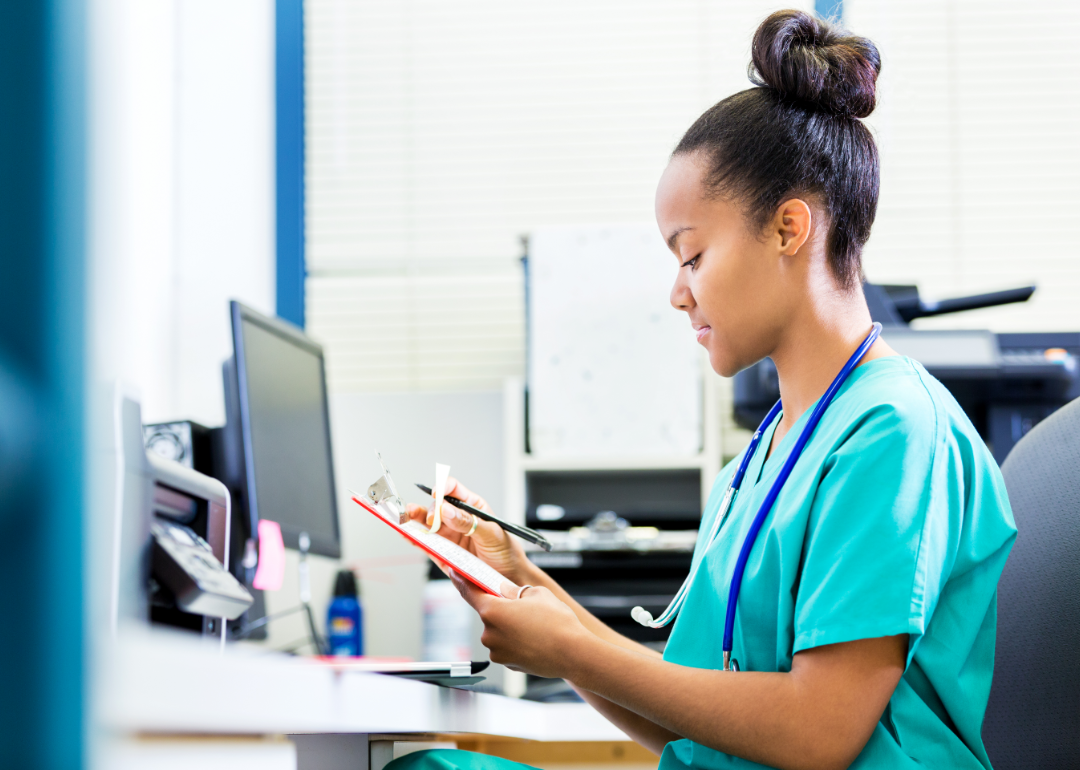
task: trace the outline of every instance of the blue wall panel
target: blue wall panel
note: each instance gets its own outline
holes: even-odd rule
[[[305,319],[305,275],[304,124],[304,49],[302,0],[276,0],[276,44],[275,48],[276,108],[276,311],[278,316],[303,327]]]
[[[80,0],[38,0],[0,3],[0,213],[0,619],[0,766],[18,768],[79,768],[83,763],[83,576],[82,572],[84,353],[84,240],[85,10]]]

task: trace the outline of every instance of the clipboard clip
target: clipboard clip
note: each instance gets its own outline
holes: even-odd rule
[[[383,461],[380,453],[376,452],[383,474],[379,479],[367,488],[367,498],[376,505],[382,504],[386,510],[398,517],[398,524],[403,525],[409,520],[404,505],[398,494],[396,487]]]

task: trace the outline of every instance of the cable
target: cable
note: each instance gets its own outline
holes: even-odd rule
[[[285,610],[276,613],[265,615],[258,619],[244,625],[232,634],[231,639],[236,640],[245,638],[253,632],[274,620],[290,615],[305,609],[305,605],[301,604]]]

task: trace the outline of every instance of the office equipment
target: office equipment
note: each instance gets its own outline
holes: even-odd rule
[[[742,580],[747,560],[762,526],[785,483],[822,416],[845,381],[880,335],[882,325],[875,322],[870,333],[851,356],[818,402],[761,505],[741,547],[732,578],[728,598],[723,639],[723,671],[740,670],[737,661],[732,658],[735,614]],[[739,490],[747,468],[761,440],[763,432],[781,412],[782,404],[777,400],[755,433],[726,491],[704,547],[708,548],[715,539]],[[655,627],[669,624],[678,612],[696,573],[695,569],[687,578],[676,597],[660,617],[654,620],[650,613],[640,606],[633,609],[633,618],[643,625]]]
[[[439,562],[446,564],[475,585],[490,594],[502,597],[501,588],[504,583],[511,583],[507,579],[469,552],[439,535],[431,533],[423,524],[414,520],[409,520],[402,524],[396,511],[390,510],[382,503],[370,503],[361,496],[353,494],[353,501],[404,536],[425,551]]]
[[[175,597],[176,606],[184,612],[204,616],[236,619],[252,604],[252,596],[214,556],[210,545],[189,528],[160,518],[151,524],[153,577]]]
[[[246,511],[250,533],[255,533],[260,517],[279,523],[286,548],[300,549],[301,533],[306,533],[310,541],[310,552],[336,558],[340,556],[340,538],[330,432],[323,348],[289,323],[263,315],[233,300],[230,304],[234,348],[235,402],[227,397],[227,426],[239,440],[234,452],[239,462],[232,478]]]
[[[654,225],[543,227],[529,237],[526,271],[528,415],[527,442],[532,454],[547,457],[660,456],[673,457],[696,454],[703,447],[702,356],[684,316],[671,310],[667,295],[677,265]]]
[[[123,622],[152,623],[224,638],[224,618],[234,618],[252,604],[252,597],[228,571],[231,501],[226,487],[219,481],[145,449],[139,403],[116,389],[113,395],[113,423],[117,444],[112,448],[116,470],[115,515],[110,546],[110,624],[115,634]]]
[[[237,578],[251,590],[254,600],[250,613],[233,625],[233,632],[265,639],[265,625],[254,621],[266,615],[262,592],[253,587],[258,564],[260,518],[278,523],[284,545],[301,551],[300,581],[306,585],[307,552],[334,557],[340,556],[340,537],[330,433],[323,348],[291,324],[264,315],[234,300],[229,304],[234,354],[222,366],[227,424],[219,428],[208,428],[186,420],[146,426],[146,441],[154,450],[176,458],[226,483],[232,499],[232,537],[228,562]],[[318,640],[309,608],[305,608],[314,640]]]
[[[266,316],[234,300],[230,304],[234,354],[222,364],[227,425],[211,431],[210,449],[215,476],[225,481],[233,497],[237,536],[231,552],[235,573],[252,591],[255,601],[250,612],[233,624],[232,633],[265,639],[265,625],[255,621],[266,615],[262,593],[253,587],[258,558],[257,538],[260,518],[278,523],[285,546],[301,551],[298,577],[301,585],[301,606],[307,617],[312,644],[321,652],[323,648],[309,604],[307,552],[334,557],[340,556],[340,538],[330,432],[323,347],[289,323]]]
[[[1075,653],[1080,643],[1080,477],[1080,400],[1074,400],[1038,424],[1014,448],[1001,467],[1019,533],[998,585],[997,608],[997,643],[994,660],[994,677],[982,731],[987,751],[995,768],[1072,768],[1080,755],[1080,730],[1076,729],[1080,709],[1080,660]]]
[[[151,424],[143,426],[145,445],[148,450],[166,459],[171,460],[208,475],[214,475],[212,447],[212,429],[190,420],[166,423]]]
[[[917,287],[906,285],[881,285],[866,283],[863,287],[872,318],[884,325],[883,337],[898,352],[916,359],[949,389],[1000,463],[1029,429],[1067,402],[1080,395],[1080,332],[1028,333],[996,333],[979,330],[914,330],[907,324],[917,318],[1024,301],[1035,291],[1033,287],[932,302],[920,299]],[[734,376],[734,420],[744,428],[753,429],[780,395],[775,366],[768,358]]]
[[[253,604],[253,597],[228,571],[231,534],[231,502],[228,492],[220,481],[144,450],[150,494],[149,509],[140,515],[148,517],[149,535],[152,543],[147,595],[149,622],[224,637],[224,619],[233,619]],[[192,544],[184,543],[185,533],[192,539]]]
[[[661,648],[669,633],[670,628],[646,628],[633,621],[629,613],[637,605],[658,616],[675,595],[690,569],[701,515],[703,470],[699,468],[556,468],[545,462],[539,470],[528,467],[523,471],[525,523],[540,530],[553,545],[552,552],[529,551],[529,558],[562,585],[579,603],[616,630],[632,639]],[[710,485],[715,471],[707,475]]]
[[[449,687],[464,687],[473,685],[482,681],[486,678],[478,675],[489,667],[490,661],[471,661],[467,660],[444,662],[439,661],[431,662],[402,661],[371,659],[352,660],[337,658],[327,658],[323,661],[335,670],[343,672],[357,672],[382,674]]]
[[[534,544],[538,545],[546,551],[552,551],[552,545],[543,535],[536,531],[504,520],[494,515],[469,505],[456,497],[449,496],[444,498],[449,503],[480,519],[494,523],[506,531]],[[414,485],[427,495],[433,495],[432,489],[420,483]]]

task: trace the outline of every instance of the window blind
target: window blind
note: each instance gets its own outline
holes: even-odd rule
[[[308,329],[327,343],[332,387],[350,389],[496,389],[503,374],[523,372],[524,314],[519,267],[520,237],[543,225],[651,222],[655,183],[680,133],[710,104],[746,86],[750,35],[775,2],[633,1],[497,3],[493,0],[374,2],[310,0],[306,3]],[[917,322],[927,327],[979,326],[1002,330],[1069,329],[1079,325],[1073,299],[1080,290],[1080,261],[1069,237],[1077,225],[1080,97],[1080,5],[1048,1],[1023,7],[997,0],[844,0],[845,23],[878,43],[884,60],[878,109],[869,120],[882,152],[882,192],[878,218],[865,257],[867,276],[878,282],[917,283],[930,298],[1036,282],[1041,287],[1027,307],[1007,307]],[[425,351],[455,350],[454,369],[426,364]],[[484,298],[483,310],[450,296],[450,287]],[[370,354],[384,350],[377,370]]]
[[[570,0],[512,3],[479,0],[445,3],[428,0],[394,3],[310,0],[306,3],[307,127],[308,329],[327,343],[332,387],[354,389],[499,388],[502,375],[523,373],[524,343],[519,238],[540,226],[653,221],[653,196],[657,180],[680,133],[710,104],[747,85],[750,34],[775,3],[631,0],[582,3]],[[425,352],[454,348],[456,371],[424,363]],[[449,287],[483,296],[487,309],[469,306],[448,295]],[[373,349],[387,352],[376,366],[368,355]]]
[[[916,322],[926,328],[968,327],[1001,330],[1074,330],[1080,325],[1075,299],[1080,293],[1080,250],[1072,237],[1080,223],[1080,143],[1076,142],[1080,108],[1080,4],[1047,1],[1022,5],[1001,0],[909,0],[901,4],[884,0],[844,0],[848,26],[878,43],[883,59],[878,108],[867,122],[875,129],[882,156],[882,188],[878,216],[863,260],[868,277],[878,282],[919,283],[924,296],[941,297],[1035,283],[1040,287],[1028,305],[996,308]]]

